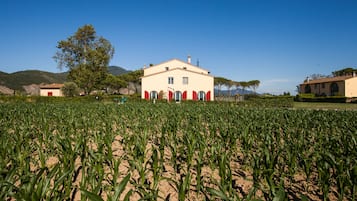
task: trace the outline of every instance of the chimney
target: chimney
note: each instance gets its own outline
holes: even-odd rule
[[[191,56],[189,54],[187,58],[187,63],[191,64]]]

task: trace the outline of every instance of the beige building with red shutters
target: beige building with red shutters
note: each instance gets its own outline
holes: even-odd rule
[[[210,101],[214,101],[214,78],[209,71],[191,64],[191,58],[189,55],[187,62],[176,59],[172,59],[150,67],[144,68],[144,75],[142,78],[142,88],[141,97],[146,100],[159,99],[164,99],[176,101],[193,100]]]

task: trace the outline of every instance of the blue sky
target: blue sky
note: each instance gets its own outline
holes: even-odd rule
[[[328,75],[333,71],[348,67],[357,67],[357,0],[161,0],[51,0],[22,0],[1,0],[0,5],[0,71],[10,73],[22,70],[35,69],[61,73],[52,57],[56,51],[57,42],[74,34],[78,28],[86,24],[92,24],[99,35],[109,40],[115,48],[115,55],[109,64],[120,66],[130,70],[135,70],[151,63],[156,64],[174,58],[186,60],[187,55],[191,55],[193,64],[199,60],[200,66],[210,70],[214,76],[220,76],[237,81],[246,81],[257,79],[262,81],[257,91],[278,94],[288,91],[294,93],[298,84],[311,74],[321,74]]]

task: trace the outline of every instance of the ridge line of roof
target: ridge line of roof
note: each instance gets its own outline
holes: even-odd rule
[[[330,82],[335,81],[343,81],[353,78],[357,78],[357,77],[349,76],[337,76],[335,77],[330,77],[317,79],[308,81],[305,81],[301,84],[307,84],[322,83]]]
[[[198,68],[202,69],[209,72],[210,71],[206,69],[199,66],[194,65],[191,63],[186,62],[180,59],[174,58],[167,60],[159,63],[152,66],[150,66],[144,69],[146,69],[150,68],[166,63],[170,61],[176,60],[192,66]]]
[[[162,71],[155,73],[144,76],[143,76],[140,78],[149,77],[155,75],[161,74],[164,73],[171,71],[178,70],[186,71],[197,74],[206,76],[210,77],[214,77],[213,75],[209,74],[205,74],[194,71],[189,70],[176,67],[176,68],[169,69],[168,71]]]

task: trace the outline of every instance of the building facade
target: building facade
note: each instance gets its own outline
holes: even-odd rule
[[[305,83],[300,84],[300,93],[311,93],[316,95],[317,96],[343,96],[349,98],[357,97],[357,77],[354,75],[350,75],[346,76],[340,76],[310,80],[308,79],[303,82]]]
[[[144,75],[142,78],[142,84],[141,97],[146,100],[159,99],[165,99],[169,101],[195,100],[208,101],[214,101],[214,78],[209,71],[191,64],[191,59],[189,56],[187,62],[182,61],[177,59],[173,59],[144,69]]]
[[[54,84],[56,83],[52,84],[44,85],[40,86],[40,96],[63,96],[63,94],[61,88],[65,85],[61,84]]]

